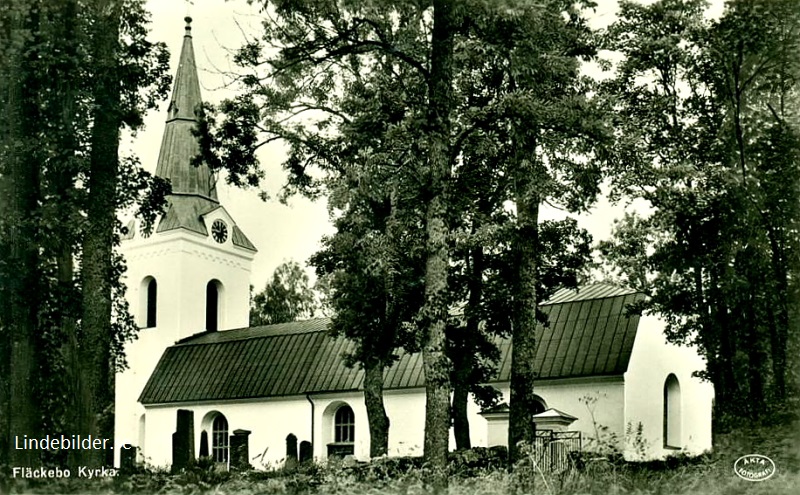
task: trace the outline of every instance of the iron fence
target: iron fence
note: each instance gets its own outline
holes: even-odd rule
[[[581,432],[577,431],[567,431],[537,430],[536,435],[534,449],[534,454],[537,465],[542,471],[557,473],[566,470],[569,466],[572,453],[581,451]]]

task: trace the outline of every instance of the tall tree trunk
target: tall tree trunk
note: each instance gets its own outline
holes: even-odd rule
[[[762,414],[764,410],[764,387],[763,370],[764,362],[758,330],[759,326],[756,316],[756,308],[758,303],[756,295],[757,288],[760,284],[760,279],[750,288],[749,303],[744,310],[746,312],[745,323],[747,330],[748,360],[747,369],[749,388],[748,400],[750,407],[750,415],[752,419],[758,419]]]
[[[390,422],[385,410],[383,395],[383,376],[384,366],[379,360],[373,359],[365,363],[364,392],[370,435],[370,458],[379,457],[388,454],[388,446]]]
[[[469,395],[469,385],[464,375],[469,374],[469,364],[466,359],[462,359],[454,361],[455,372],[456,378],[453,382],[453,394],[452,415],[454,435],[457,450],[467,449],[471,449],[471,441],[469,427],[468,409]]]
[[[535,363],[537,291],[537,266],[538,220],[539,201],[534,186],[535,169],[530,163],[534,156],[520,157],[516,180],[517,231],[513,241],[513,251],[516,263],[512,323],[512,360],[510,384],[509,447],[509,462],[513,465],[521,456],[520,445],[521,441],[530,448],[534,446],[536,428],[532,416],[537,404],[534,393],[534,381],[536,376]]]
[[[468,410],[470,384],[470,376],[473,370],[474,361],[468,352],[454,357],[453,403],[452,407],[454,435],[457,449],[471,449]],[[468,259],[467,267],[469,271],[468,286],[469,293],[467,305],[468,309],[467,320],[464,331],[467,341],[478,337],[479,327],[479,315],[478,308],[482,299],[484,263],[484,252],[480,245],[471,250]],[[474,225],[472,230],[473,234],[477,231],[478,226]]]
[[[87,227],[83,247],[83,338],[81,343],[83,399],[90,401],[81,409],[81,432],[111,439],[114,432],[100,426],[114,424],[102,416],[110,414],[114,396],[111,351],[111,302],[112,258],[115,237],[117,176],[119,167],[118,154],[121,121],[120,114],[120,85],[118,68],[121,3],[110,0],[98,0],[91,5],[95,10],[97,24],[93,33],[92,49],[96,72],[93,92],[94,108],[91,147]],[[99,466],[106,462],[109,452],[94,450],[87,452],[86,465]]]
[[[443,472],[446,467],[449,440],[450,396],[450,364],[445,351],[446,342],[445,331],[447,315],[447,281],[448,259],[446,218],[447,214],[446,191],[451,172],[450,161],[450,115],[452,103],[453,57],[454,44],[455,12],[449,0],[434,0],[431,64],[429,80],[428,147],[430,199],[427,205],[426,220],[427,252],[425,280],[424,333],[422,350],[426,387],[426,413],[424,447],[424,456],[426,461],[440,477],[436,481],[437,486],[444,482]]]
[[[724,413],[735,412],[735,408],[739,407],[741,398],[741,387],[736,378],[734,366],[737,340],[736,327],[731,321],[729,296],[721,289],[722,281],[730,280],[732,276],[728,263],[730,252],[721,257],[719,261],[706,269],[709,276],[708,291],[708,305],[713,308],[708,330],[704,335],[710,335],[714,341],[713,345],[706,345],[707,349],[714,350],[718,349],[718,353],[711,352],[707,357],[709,364],[709,369],[715,369],[717,378],[713,383],[716,391],[715,409],[721,413],[716,416],[720,419]],[[702,284],[702,277],[698,282]]]
[[[42,157],[30,140],[37,132],[38,114],[36,77],[30,73],[32,60],[38,56],[35,49],[28,50],[28,36],[34,36],[38,29],[38,17],[26,2],[17,2],[12,8],[4,9],[4,31],[1,35],[8,44],[3,47],[4,63],[0,84],[3,112],[0,122],[0,176],[3,198],[2,247],[5,264],[0,269],[0,335],[3,345],[1,418],[3,422],[2,457],[9,465],[37,467],[39,451],[13,448],[15,437],[36,437],[40,434],[41,412],[35,393],[34,385],[37,381],[38,355],[36,347],[37,317],[39,306],[39,259],[36,238],[36,220],[39,192],[39,175]]]
[[[786,397],[786,350],[788,338],[789,318],[789,289],[788,285],[789,275],[784,258],[783,244],[778,238],[779,234],[775,228],[768,227],[767,232],[769,239],[771,251],[771,259],[773,272],[772,276],[775,289],[775,297],[769,306],[773,314],[773,322],[770,326],[771,353],[774,384],[774,393],[778,402],[782,404]]]
[[[57,292],[56,299],[60,301],[76,301],[75,269],[74,264],[76,231],[70,220],[75,214],[74,194],[76,177],[78,173],[76,152],[79,146],[75,129],[76,79],[80,75],[76,37],[77,7],[75,0],[62,0],[59,10],[59,23],[55,28],[54,39],[59,40],[64,62],[55,69],[56,78],[53,82],[57,96],[57,115],[52,116],[60,122],[56,145],[59,158],[52,159],[51,181],[60,207],[58,214],[58,228],[62,232],[52,241],[53,255],[56,264]],[[52,417],[51,422],[55,424],[64,420],[68,431],[79,431],[75,413],[80,410],[80,403],[75,400],[81,396],[80,369],[77,343],[80,339],[78,333],[79,303],[57,308],[57,324],[61,329],[61,337],[59,346],[60,354],[66,360],[59,363],[64,366],[67,376],[63,378],[69,391],[65,404],[50,404],[51,408],[64,407],[66,411],[48,411]],[[82,464],[76,457],[76,450],[69,450],[69,467],[76,468]],[[51,369],[46,369],[48,374],[52,373]]]

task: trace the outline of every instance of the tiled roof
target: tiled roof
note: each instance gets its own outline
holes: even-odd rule
[[[192,161],[199,152],[198,138],[192,133],[198,122],[198,109],[202,102],[191,33],[191,18],[185,17],[186,25],[178,67],[176,73],[163,136],[156,169],[156,175],[171,180],[172,194],[168,196],[168,203],[166,211],[158,224],[156,231],[160,233],[181,228],[207,236],[208,231],[202,217],[220,207],[217,197],[216,180],[208,165],[193,166]],[[232,229],[231,238],[233,245],[256,252],[255,246],[235,224]],[[134,232],[131,228],[125,238],[132,238]]]
[[[128,240],[133,238],[135,233],[136,221],[132,219],[127,222],[127,223],[120,238],[122,240]]]
[[[568,419],[577,420],[578,418],[569,414],[554,408],[551,408],[543,412],[532,416],[534,418],[564,418]]]
[[[352,349],[352,343],[342,337],[332,338],[326,332],[329,319],[316,319],[299,322],[202,334],[182,340],[165,351],[139,399],[144,404],[271,397],[362,389],[364,371],[343,365],[341,356]],[[540,378],[559,378],[622,374],[627,370],[639,317],[625,315],[625,306],[643,296],[626,290],[610,291],[610,296],[583,299],[584,294],[601,294],[589,286],[570,299],[556,294],[554,303],[549,301],[541,306],[549,316],[549,326],[538,328],[536,356]],[[385,373],[385,390],[424,386],[421,355],[400,352],[400,358]],[[501,355],[497,383],[510,380],[511,348],[509,339],[498,339]]]

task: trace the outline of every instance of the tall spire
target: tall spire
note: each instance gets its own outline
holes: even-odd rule
[[[191,26],[192,18],[187,16],[184,36],[180,59],[175,79],[159,156],[157,164],[156,175],[171,180],[173,194],[185,194],[198,195],[217,200],[217,196],[214,176],[206,165],[196,167],[191,164],[192,159],[198,154],[199,148],[198,140],[191,132],[198,122],[197,113],[202,102],[192,41]]]

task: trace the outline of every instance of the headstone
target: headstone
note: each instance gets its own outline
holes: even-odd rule
[[[199,457],[204,458],[209,457],[209,451],[208,434],[206,430],[201,432],[200,442]]]
[[[346,468],[350,468],[354,467],[359,464],[358,463],[358,462],[354,455],[350,454],[346,455],[345,455],[342,461],[342,466]]]
[[[313,447],[310,441],[301,441],[299,448],[299,461],[302,463],[309,462],[313,460]]]
[[[120,455],[120,472],[123,474],[128,474],[132,473],[135,469],[135,464],[137,453],[137,449],[130,444],[125,444],[121,450]]]
[[[298,452],[297,437],[293,434],[290,433],[286,438],[286,452],[284,468],[287,470],[291,470],[296,468],[298,460]]]
[[[188,467],[195,460],[194,443],[194,432],[193,423],[194,415],[193,411],[179,409],[177,412],[177,420],[176,431],[172,436],[172,472],[178,472]]]
[[[230,466],[231,470],[244,470],[253,469],[249,462],[249,436],[252,432],[248,430],[236,429],[230,439]]]

